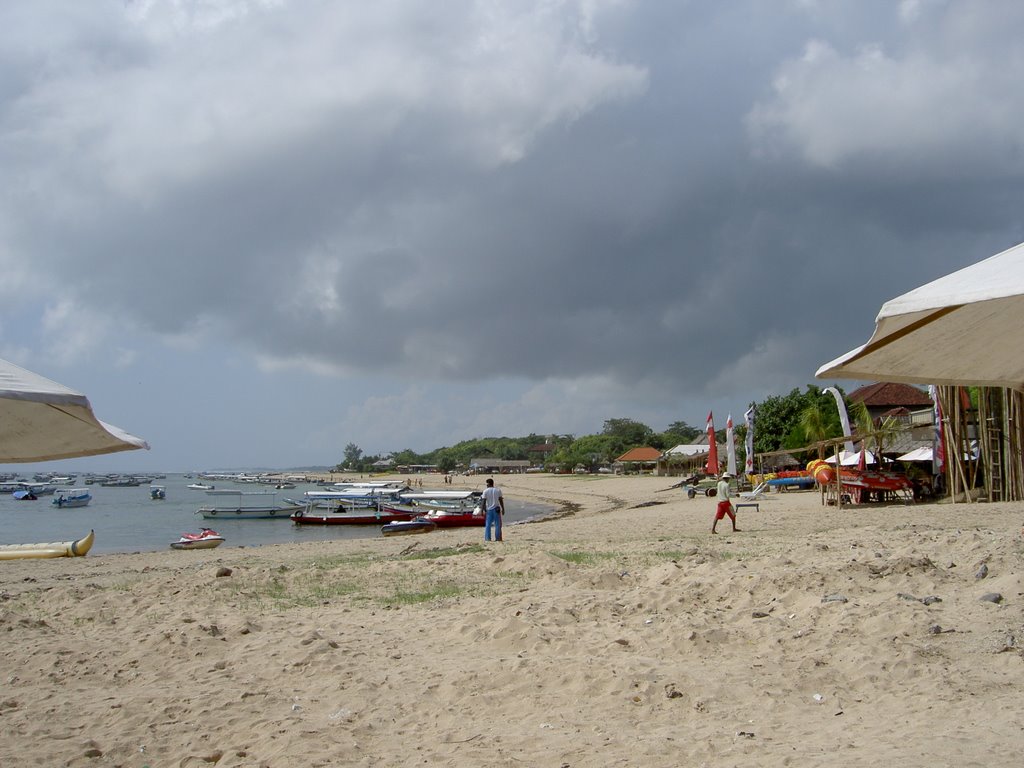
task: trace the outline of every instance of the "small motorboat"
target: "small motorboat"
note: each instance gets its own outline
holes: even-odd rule
[[[13,493],[13,498],[16,500],[37,500],[38,496],[30,490],[18,490]]]
[[[156,485],[150,487],[150,491],[151,499],[156,500],[164,500],[166,497],[166,490],[164,486],[154,486]]]
[[[215,489],[215,486],[211,484],[199,483],[192,483],[187,486],[188,489],[197,490],[201,490],[206,491]]]
[[[421,534],[428,533],[436,529],[437,525],[433,522],[422,517],[409,520],[392,522],[381,527],[382,536],[391,536]]]
[[[225,541],[224,537],[211,529],[207,528],[203,528],[200,533],[186,533],[181,536],[178,541],[170,543],[170,547],[174,549],[209,549],[216,548]]]
[[[70,488],[68,489],[62,489],[57,491],[52,501],[53,505],[59,508],[74,508],[87,506],[93,498],[89,490],[85,488]]]

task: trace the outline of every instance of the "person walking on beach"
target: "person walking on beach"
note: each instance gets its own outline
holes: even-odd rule
[[[485,541],[491,541],[492,527],[495,541],[502,541],[502,518],[505,509],[503,496],[500,488],[495,487],[493,479],[489,478],[486,481],[486,486],[482,494],[482,500],[485,510],[485,526],[484,537]]]
[[[732,524],[732,529],[735,533],[740,530],[736,527],[736,517],[730,499],[730,475],[727,471],[721,477],[717,484],[717,496],[718,500],[715,518],[711,530],[711,534],[717,534],[716,528],[719,521],[727,515],[730,519]]]

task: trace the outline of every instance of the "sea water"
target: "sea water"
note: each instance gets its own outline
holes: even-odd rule
[[[92,528],[96,535],[91,554],[158,551],[166,549],[185,532],[198,532],[203,526],[213,528],[226,539],[221,548],[236,546],[250,547],[270,544],[381,537],[380,526],[323,525],[295,525],[287,518],[244,520],[217,519],[206,520],[196,513],[201,506],[231,506],[235,497],[207,495],[204,491],[187,488],[190,483],[202,482],[183,475],[169,475],[153,483],[166,489],[166,499],[152,500],[149,485],[114,487],[76,483],[74,487],[87,487],[94,497],[87,507],[60,508],[52,503],[54,496],[42,495],[36,500],[15,500],[12,494],[0,494],[0,544],[79,540]],[[323,486],[297,483],[294,489],[273,490],[273,486],[210,481],[218,490],[231,489],[248,492],[271,491],[279,504],[285,504],[287,499],[302,499],[305,490],[324,490]],[[506,501],[505,524],[543,517],[554,510],[545,505],[523,503],[509,497]],[[246,504],[256,504],[251,498]]]

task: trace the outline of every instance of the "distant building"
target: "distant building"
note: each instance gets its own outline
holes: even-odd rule
[[[909,424],[911,412],[932,408],[932,401],[928,392],[908,384],[888,382],[881,382],[860,387],[846,395],[849,401],[863,403],[873,421],[886,416],[893,416]]]
[[[662,454],[658,462],[658,474],[667,476],[680,475],[688,476],[703,471],[706,465],[710,444],[706,433],[699,436],[694,443],[677,445]],[[725,446],[717,445],[719,456],[725,455]]]
[[[472,458],[469,467],[470,471],[474,473],[496,473],[500,474],[519,473],[524,473],[530,466],[530,460],[507,460],[499,459],[491,456]]]
[[[661,450],[650,447],[638,447],[630,450],[618,457],[614,463],[622,468],[626,472],[656,471],[658,462],[663,454]]]

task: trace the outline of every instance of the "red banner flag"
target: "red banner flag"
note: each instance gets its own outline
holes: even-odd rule
[[[718,454],[712,412],[709,412],[707,423],[707,430],[709,449],[708,457],[705,469],[706,474],[717,476],[719,469]]]

